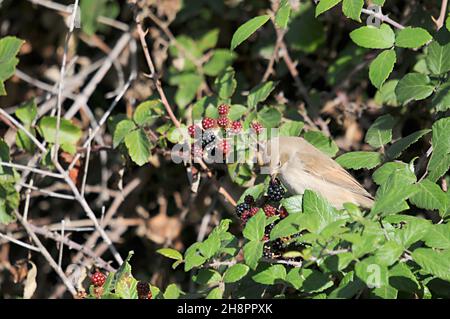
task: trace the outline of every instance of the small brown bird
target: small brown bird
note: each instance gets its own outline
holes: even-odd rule
[[[305,189],[309,189],[318,193],[327,199],[332,205],[338,209],[343,208],[343,203],[350,202],[369,209],[373,204],[373,198],[360,184],[360,183],[335,161],[327,155],[300,137],[278,137],[268,141],[266,154],[270,162],[270,173],[277,176],[292,195],[304,193]]]

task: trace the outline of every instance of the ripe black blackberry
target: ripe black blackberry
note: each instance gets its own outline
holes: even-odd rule
[[[282,251],[284,247],[283,248],[284,244],[283,241],[280,239],[278,239],[272,242],[272,249],[274,253],[278,253]]]
[[[250,205],[253,205],[255,202],[255,200],[253,196],[251,195],[246,195],[244,199],[244,202]]]
[[[237,205],[235,211],[237,216],[240,217],[241,217],[244,212],[250,210],[251,207],[249,203],[244,202]]]
[[[202,147],[205,148],[205,147],[210,145],[211,144],[216,140],[216,136],[215,136],[214,132],[210,131],[206,131],[203,133],[202,140]]]
[[[270,181],[267,193],[268,199],[271,201],[277,202],[281,200],[283,197],[285,193],[285,191],[280,182],[276,177],[275,179]]]
[[[270,232],[271,232],[275,225],[276,224],[272,223],[268,225],[265,228],[265,235],[266,235],[270,236]]]
[[[148,283],[141,281],[140,280],[137,284],[136,288],[137,290],[139,300],[140,299],[148,299],[148,298],[150,291],[150,287]]]
[[[270,244],[266,243],[263,248],[263,257],[271,259],[274,258],[274,253],[273,255],[272,249]]]

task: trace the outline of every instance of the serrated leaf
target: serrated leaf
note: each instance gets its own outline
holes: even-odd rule
[[[417,179],[414,172],[408,164],[400,162],[389,162],[384,164],[375,171],[372,177],[375,183],[379,185],[385,184],[389,178],[390,175],[395,172],[399,177],[399,178],[403,179],[406,184],[410,184],[415,183]]]
[[[251,195],[252,196],[256,199],[260,197],[264,192],[265,191],[265,187],[264,183],[262,183],[253,186],[249,188],[242,194],[237,203],[239,204],[242,203],[247,195]]]
[[[423,136],[431,131],[430,129],[425,129],[413,133],[395,142],[388,148],[386,152],[386,156],[391,159],[395,159],[401,155],[403,151],[407,149],[410,146],[418,141]]]
[[[450,109],[450,82],[448,82],[441,85],[433,96],[432,101],[432,107],[438,112],[444,112],[449,109]]]
[[[434,123],[432,127],[432,138],[433,152],[431,156],[430,160],[428,164],[429,180],[435,181],[445,173],[448,169],[450,165],[450,140],[448,132],[450,132],[450,117],[446,117],[439,120]]]
[[[303,214],[296,213],[294,214],[290,214],[285,218],[280,221],[275,225],[270,234],[270,240],[274,240],[278,238],[285,237],[298,233],[306,227],[302,223],[305,218]]]
[[[242,264],[235,264],[227,269],[223,275],[223,279],[225,283],[232,283],[236,282],[240,280],[248,273],[249,269],[250,268],[246,265]]]
[[[361,22],[361,11],[364,5],[364,0],[343,0],[342,9],[345,16],[356,21]]]
[[[303,137],[310,143],[317,148],[331,157],[335,156],[339,149],[333,140],[329,137],[325,136],[322,132],[318,131],[309,131],[304,133]]]
[[[410,269],[405,263],[399,262],[389,270],[389,281],[390,285],[398,290],[410,293],[414,293],[420,289],[419,283]]]
[[[136,109],[133,115],[133,119],[137,125],[141,126],[153,124],[155,120],[163,115],[164,111],[164,107],[160,100],[151,100],[150,101],[146,101],[139,104]]]
[[[156,251],[156,252],[168,258],[174,259],[177,260],[182,260],[183,258],[182,254],[176,250],[171,248],[162,248]]]
[[[393,31],[390,26],[386,24],[382,24],[379,28],[372,26],[364,26],[359,28],[355,30],[350,33],[350,38],[358,45],[365,48],[380,49],[387,49],[391,48],[394,44],[395,40],[395,35]]]
[[[279,136],[299,136],[304,126],[304,123],[300,121],[290,121],[282,124],[279,129]]]
[[[332,286],[334,284],[327,275],[320,272],[316,270],[297,268],[292,268],[288,273],[285,280],[287,282],[293,287],[298,290],[305,292],[311,293],[315,293],[320,292]]]
[[[58,137],[60,146],[64,148],[64,145],[75,147],[78,141],[82,135],[81,129],[68,120],[61,118]],[[57,122],[57,118],[55,117],[46,116],[41,119],[38,126],[40,134],[42,135],[47,142],[55,144]],[[75,153],[74,149],[71,153]]]
[[[214,83],[217,91],[220,98],[224,100],[228,99],[233,96],[237,86],[237,83],[234,77],[235,76],[235,72],[231,67],[227,67],[224,72],[216,78]]]
[[[206,299],[222,299],[223,293],[223,289],[220,287],[215,287],[210,291],[206,297]]]
[[[370,169],[375,167],[382,162],[382,158],[381,154],[377,152],[359,151],[352,152],[346,153],[336,158],[336,162],[345,168],[355,169],[359,169],[363,168]]]
[[[278,27],[284,29],[286,29],[289,21],[290,11],[291,13],[291,8],[289,2],[290,1],[285,0],[281,2],[280,6],[276,13],[275,18],[275,22]]]
[[[244,229],[243,232],[244,237],[252,241],[261,241],[264,235],[265,223],[266,217],[262,209],[260,209],[257,213],[257,214],[250,218],[246,224]]]
[[[355,272],[356,276],[362,280],[370,288],[380,288],[389,285],[388,277],[389,275],[387,267],[376,262],[375,258],[370,257],[356,263],[355,268]]]
[[[382,245],[376,252],[374,256],[377,263],[378,263],[385,266],[389,266],[395,263],[399,259],[403,252],[404,248],[403,246],[398,243],[394,241],[388,241]]]
[[[431,36],[426,29],[417,27],[406,27],[398,32],[396,39],[396,46],[404,48],[418,48],[424,45],[433,38]]]
[[[275,265],[268,266],[268,267],[261,271],[253,275],[252,278],[255,282],[266,285],[271,285],[275,284],[277,280],[284,280],[286,277],[286,271],[283,265],[279,264],[275,264]]]
[[[447,197],[446,195],[438,185],[427,179],[425,179],[416,184],[418,190],[410,199],[411,203],[412,203],[418,207],[423,208],[429,210],[439,210],[440,214],[445,214],[448,206]]]
[[[278,110],[272,107],[264,107],[264,108],[260,110],[257,114],[257,118],[263,126],[265,128],[273,128],[277,127],[280,121],[281,121],[282,115]]]
[[[231,65],[236,58],[236,53],[226,49],[218,49],[213,52],[211,59],[204,65],[203,70],[206,75],[212,76],[216,76],[219,74],[229,66]]]
[[[326,199],[310,190],[305,190],[303,197],[303,213],[305,216],[303,220],[303,227],[304,227],[311,232],[315,233],[319,233],[326,227],[332,223],[342,218],[342,217],[330,204]]]
[[[450,251],[448,250],[441,252],[436,251],[432,249],[424,248],[418,248],[412,252],[412,257],[415,262],[421,266],[424,271],[444,280],[450,281],[450,274],[448,270],[450,269]]]
[[[430,80],[428,76],[423,74],[415,73],[409,73],[404,76],[398,83],[396,87],[395,92],[397,96],[397,100],[402,104],[406,104],[411,101],[423,100],[424,99],[431,95],[434,89],[434,86],[430,84]]]
[[[388,143],[392,140],[392,130],[395,124],[395,119],[390,115],[389,114],[378,117],[368,130],[365,138],[365,142],[376,148],[380,147]]]
[[[15,37],[8,36],[0,39],[0,96],[6,95],[6,91],[4,85],[4,81],[5,81],[14,75],[16,67],[19,61],[16,57],[24,41]]]
[[[164,299],[178,299],[180,296],[181,292],[177,285],[175,284],[170,284],[166,289],[163,295]]]
[[[31,125],[38,113],[37,111],[37,107],[34,99],[31,100],[21,105],[16,109],[15,114],[24,124]]]
[[[251,269],[256,269],[257,266],[259,261],[262,256],[264,243],[261,241],[250,241],[244,245],[243,250],[245,262]]]
[[[377,92],[375,96],[375,100],[377,104],[384,105],[394,106],[394,107],[399,105],[395,92],[395,89],[397,85],[399,80],[387,80],[381,87]]]
[[[199,271],[192,278],[193,281],[201,285],[211,285],[219,283],[222,279],[222,276],[216,271],[212,269],[199,269]]]
[[[113,147],[115,148],[120,144],[122,143],[124,139],[132,130],[136,129],[136,126],[134,122],[130,120],[126,119],[124,119],[117,124],[113,133]]]
[[[440,249],[450,249],[450,224],[434,224],[429,227],[427,232],[423,239],[428,247]]]
[[[257,30],[261,27],[270,19],[270,15],[262,15],[253,18],[250,20],[246,22],[237,29],[233,35],[231,42],[231,49],[233,50],[248,38]]]
[[[252,108],[256,107],[259,102],[262,102],[266,100],[275,87],[275,83],[271,81],[267,81],[267,82],[262,83],[252,89],[251,90],[247,98],[247,107]]]
[[[321,14],[329,10],[342,1],[340,0],[321,0],[316,7],[315,14],[316,18],[317,17]]]
[[[303,195],[295,195],[290,197],[282,199],[281,202],[282,206],[286,209],[289,214],[293,214],[300,213],[302,212],[303,200]]]
[[[369,77],[373,85],[377,88],[381,88],[382,84],[387,80],[393,69],[396,61],[396,52],[392,49],[390,50],[386,50],[380,53],[371,63],[369,69]]]
[[[131,158],[137,165],[141,166],[147,163],[150,156],[151,144],[144,130],[142,129],[138,129],[131,132],[126,135],[124,139],[125,144],[128,150],[129,154]]]
[[[428,50],[426,58],[428,68],[432,73],[437,75],[445,73],[450,71],[450,42],[444,45],[440,45],[437,41],[434,41],[428,46]]]

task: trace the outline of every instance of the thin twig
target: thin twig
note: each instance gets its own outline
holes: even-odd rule
[[[432,19],[433,21],[436,25],[437,30],[440,30],[444,24],[447,13],[447,10],[448,0],[442,0],[441,5],[440,14],[437,20],[433,16]]]
[[[7,241],[14,243],[25,248],[33,251],[40,252],[40,249],[35,246],[31,245],[19,240],[12,237],[8,235],[0,233],[0,238],[2,238]]]

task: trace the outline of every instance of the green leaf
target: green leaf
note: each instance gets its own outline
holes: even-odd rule
[[[219,283],[222,279],[222,276],[216,271],[212,269],[199,269],[199,270],[196,275],[193,276],[192,279],[195,283],[197,283],[201,285],[211,285]]]
[[[113,133],[113,147],[115,148],[120,144],[122,143],[124,139],[132,130],[136,129],[136,126],[134,122],[130,120],[126,119],[124,119],[117,124]]]
[[[398,294],[398,292],[395,288],[390,286],[391,285],[385,285],[383,286],[378,288],[374,288],[370,293],[369,298],[373,298],[377,299],[381,298],[382,299],[396,299]]]
[[[428,247],[440,249],[450,249],[450,224],[434,224],[429,227],[427,232],[423,239]]]
[[[389,114],[378,117],[368,130],[365,138],[365,142],[376,148],[380,147],[388,143],[392,140],[392,130],[395,124],[395,119],[390,115]]]
[[[390,26],[386,24],[382,24],[379,28],[372,26],[364,26],[359,28],[355,30],[350,33],[350,38],[358,45],[365,48],[380,49],[387,49],[391,48],[394,44],[395,40],[395,35],[393,31]]]
[[[361,22],[361,18],[360,18],[362,7],[363,9],[364,4],[364,0],[343,0],[342,9],[345,16],[351,19]]]
[[[272,107],[265,107],[257,113],[257,117],[261,124],[266,128],[273,128],[277,127],[280,121],[281,121],[282,115],[278,110]]]
[[[414,185],[406,183],[403,175],[398,173],[399,172],[394,171],[387,180],[377,191],[375,199],[375,203],[371,211],[371,215],[382,213],[385,215],[389,214],[393,214],[404,210],[409,208],[405,200],[411,197],[418,190]]]
[[[320,272],[316,270],[297,268],[292,268],[289,272],[286,277],[285,281],[289,283],[293,287],[298,290],[305,292],[311,293],[315,293],[320,292],[332,286],[334,284],[327,275]]]
[[[432,101],[432,107],[438,112],[444,112],[449,109],[450,109],[450,82],[448,82],[441,85],[433,96]]]
[[[423,100],[424,99],[431,95],[434,89],[434,86],[430,84],[430,80],[428,76],[423,74],[415,73],[409,73],[404,76],[398,83],[396,87],[395,92],[397,96],[397,100],[402,104],[406,104],[411,101]]]
[[[406,292],[411,293],[417,292],[420,288],[419,283],[414,275],[408,266],[404,262],[399,262],[389,270],[389,284],[397,290]]]
[[[102,26],[97,20],[99,16],[105,16],[110,18],[114,18],[120,13],[120,9],[117,3],[111,1],[105,0],[80,0],[80,6],[81,14],[80,12],[82,30],[90,36],[94,35]]]
[[[450,281],[450,274],[448,270],[450,269],[450,251],[448,250],[442,252],[438,252],[432,249],[424,248],[418,248],[412,252],[412,257],[415,262],[421,266],[424,271],[444,280]]]
[[[386,50],[380,53],[371,63],[369,69],[369,77],[373,85],[379,89],[380,89],[384,82],[387,80],[393,69],[396,61],[396,52],[392,49],[390,50]]]
[[[300,121],[290,121],[282,124],[279,128],[279,136],[299,136],[304,126],[304,123]]]
[[[223,275],[223,279],[225,283],[232,283],[236,282],[240,280],[248,273],[249,269],[250,268],[246,265],[242,264],[235,264],[227,269]]]
[[[398,261],[399,258],[402,254],[404,249],[403,246],[394,241],[388,241],[380,247],[376,252],[374,256],[377,263],[381,264],[379,265],[389,266],[393,264]]]
[[[265,285],[271,285],[275,284],[277,280],[284,280],[286,277],[286,271],[283,265],[279,264],[275,264],[268,267],[252,276],[252,279],[256,282]]]
[[[333,222],[341,218],[341,217],[333,207],[321,196],[317,194],[310,190],[305,190],[303,197],[303,211],[305,216],[303,220],[305,228],[311,232],[315,233],[319,233],[326,227]]]
[[[256,268],[261,257],[263,253],[263,249],[264,243],[261,241],[250,241],[244,245],[243,250],[245,262],[251,269],[256,269]]]
[[[226,49],[219,49],[215,50],[210,60],[204,65],[203,70],[206,75],[212,76],[216,76],[219,74],[229,66],[231,66],[233,62],[236,58],[236,53]]]
[[[170,284],[166,289],[163,295],[164,297],[164,299],[178,299],[180,296],[181,292],[179,288],[178,288],[176,284]]]
[[[370,169],[375,167],[381,163],[382,157],[380,153],[376,152],[361,151],[352,152],[346,153],[336,158],[336,162],[345,168],[355,169],[359,169],[363,168]]]
[[[388,276],[389,276],[387,267],[376,262],[377,261],[372,257],[370,257],[356,263],[355,268],[355,272],[358,278],[359,278],[370,288],[380,288],[389,285]]]
[[[322,132],[318,131],[309,131],[304,133],[303,137],[310,143],[317,148],[331,157],[335,156],[339,149],[333,140],[329,137],[325,136]]]
[[[156,251],[156,252],[168,258],[174,259],[177,260],[182,260],[183,258],[182,254],[176,250],[175,249],[167,248],[162,248]]]
[[[138,281],[134,278],[133,277],[130,272],[127,272],[119,278],[116,284],[115,289],[115,293],[122,299],[138,299],[137,290],[137,283]]]
[[[203,79],[199,74],[193,73],[186,73],[179,76],[178,88],[175,95],[175,103],[181,108],[185,107],[195,98],[197,91],[202,83]]]
[[[127,147],[129,154],[131,158],[137,165],[141,166],[147,163],[150,155],[151,144],[144,130],[142,128],[137,130],[133,131],[126,135],[124,139],[126,147]]]
[[[264,235],[265,223],[266,217],[262,209],[260,209],[257,213],[257,214],[250,218],[246,224],[244,229],[243,232],[244,237],[252,241],[261,241]]]
[[[394,107],[399,105],[395,92],[395,89],[399,81],[400,80],[387,80],[377,92],[375,96],[375,100],[377,104],[383,105],[394,106]]]
[[[185,271],[186,272],[190,270],[195,267],[197,267],[201,265],[206,262],[206,258],[202,256],[198,253],[198,249],[201,244],[202,243],[198,242],[193,244],[186,250],[186,251],[184,255],[185,265],[184,269]]]
[[[264,192],[265,191],[265,187],[264,183],[260,183],[249,188],[242,194],[237,203],[239,204],[242,203],[247,195],[251,195],[252,196],[256,199],[260,197]]]
[[[347,299],[351,298],[356,295],[359,291],[363,289],[365,285],[360,279],[355,276],[354,271],[349,271],[344,277],[339,284],[338,288],[334,290],[330,293],[328,298],[334,299],[337,298],[343,298]]]
[[[37,107],[34,99],[31,100],[21,105],[16,109],[15,114],[24,124],[31,125],[38,113],[37,111]]]
[[[291,13],[291,8],[288,0],[282,0],[279,8],[276,13],[275,18],[275,22],[278,27],[284,29],[286,29],[289,21],[290,11]]]
[[[250,91],[248,96],[247,99],[247,104],[249,108],[255,108],[259,102],[261,102],[265,101],[273,90],[274,90],[275,86],[274,82],[270,81],[269,81],[262,83],[255,87]]]
[[[424,219],[406,215],[392,215],[387,217],[388,222],[402,223],[402,227],[394,230],[393,239],[403,245],[405,249],[409,248],[413,244],[423,239],[423,238],[427,233],[430,226],[430,222]],[[396,217],[400,220],[395,220]]]
[[[294,213],[295,214],[290,214],[285,218],[280,221],[275,225],[270,234],[270,240],[274,240],[278,238],[290,236],[298,233],[305,228],[302,223],[305,218],[304,214]]]
[[[17,65],[19,61],[16,57],[24,41],[15,37],[8,36],[0,39],[0,96],[6,95],[6,91],[4,86],[4,82],[15,74],[15,70]]]
[[[302,212],[303,202],[303,195],[295,195],[288,198],[281,199],[281,203],[283,207],[287,210],[289,214],[294,214]]]
[[[231,97],[234,93],[236,89],[237,83],[234,77],[235,75],[235,71],[230,67],[229,67],[225,69],[225,71],[218,77],[217,77],[214,83],[219,96],[221,99],[225,100]]]
[[[208,236],[208,238],[199,245],[199,249],[201,253],[204,257],[208,259],[212,257],[219,251],[221,243],[220,236],[219,238],[218,234],[213,233]]]
[[[247,107],[246,107],[243,105],[237,104],[233,104],[232,106],[231,104],[230,110],[228,116],[229,119],[233,121],[241,119],[242,116],[247,113]]]
[[[35,148],[35,144],[25,132],[21,130],[20,130],[18,131],[17,132],[16,139],[16,143],[18,147],[30,153],[34,153]],[[35,131],[33,128],[27,127],[28,131],[34,136],[35,136]]]
[[[404,183],[409,184],[415,183],[417,179],[414,172],[413,168],[409,165],[405,163],[399,162],[389,162],[384,164],[375,171],[372,177],[375,183],[379,185],[385,184],[389,178],[391,174],[395,172],[399,177],[399,178],[404,180]]]
[[[428,51],[426,57],[427,65],[432,74],[436,74],[437,75],[445,73],[450,71],[450,42],[444,45],[440,45],[437,41],[433,41],[428,47]]]
[[[60,147],[68,146],[75,147],[82,134],[81,129],[73,124],[68,120],[61,118],[60,121],[60,128],[58,136]],[[46,141],[54,144],[55,142],[57,123],[57,118],[55,117],[46,116],[41,119],[39,123],[39,131]],[[71,149],[70,153],[73,153],[77,150]]]
[[[316,18],[317,17],[321,14],[329,10],[342,1],[340,0],[321,0],[316,7],[315,14]]]
[[[448,206],[448,202],[446,194],[442,190],[438,185],[427,179],[424,179],[415,186],[419,189],[410,199],[410,200],[415,206],[429,210],[438,210],[443,215],[446,211]]]
[[[233,35],[231,42],[231,49],[233,50],[248,38],[257,30],[261,27],[270,19],[270,15],[262,15],[253,18],[250,20],[246,22],[237,29]]]
[[[443,118],[435,122],[432,127],[432,140],[433,152],[431,156],[430,160],[428,164],[429,180],[435,181],[445,173],[448,169],[450,165],[450,141],[449,137],[448,132],[450,132],[450,117],[446,117],[448,118]]]
[[[431,131],[432,130],[426,129],[425,129],[413,133],[395,142],[388,148],[386,152],[386,156],[391,159],[395,159],[401,155],[404,150],[405,150],[411,145],[415,143],[422,137]]]
[[[220,30],[218,29],[213,29],[211,30],[206,32],[200,39],[197,43],[198,48],[203,52],[209,49],[210,49],[214,48],[217,44],[217,43],[219,36]]]
[[[164,113],[164,107],[160,100],[150,100],[141,103],[138,105],[133,115],[133,119],[137,125],[142,126],[146,125],[148,126],[153,124],[157,118],[160,118]]]
[[[396,38],[396,46],[404,48],[418,48],[424,45],[433,38],[428,32],[428,31],[422,28],[416,27],[407,27],[399,31]]]
[[[206,297],[206,299],[222,299],[223,295],[223,289],[220,287],[215,287],[210,291]]]

